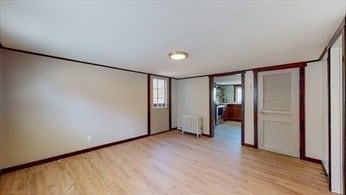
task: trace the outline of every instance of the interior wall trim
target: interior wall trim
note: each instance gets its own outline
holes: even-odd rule
[[[34,52],[23,50],[6,47],[4,46],[0,43],[0,49],[2,49],[16,52],[29,54],[44,57],[52,58],[67,61],[75,62],[89,65],[118,70],[142,74],[147,74],[149,75],[162,77],[174,79],[179,80],[190,79],[203,77],[214,76],[225,76],[230,74],[246,72],[247,71],[253,71],[257,69],[266,68],[276,66],[281,66],[279,65],[274,65],[257,68],[245,69],[240,70],[236,71],[226,72],[211,74],[198,75],[194,76],[184,77],[177,78],[163,75],[155,74],[152,73],[133,70],[118,67],[101,64],[79,60],[50,55],[41,53]],[[316,60],[312,60],[300,62],[295,62],[298,63],[308,63],[320,61],[320,59],[314,59]]]
[[[320,159],[310,158],[312,157],[308,157],[304,156],[306,157],[301,158],[302,160],[309,161],[315,163],[322,164],[322,161]]]
[[[327,170],[327,168],[323,165],[322,161],[321,163],[322,169],[324,174],[327,178],[329,181],[329,176]]]
[[[243,145],[242,143],[243,146],[255,148],[255,146],[251,144],[244,143]]]
[[[73,62],[85,64],[95,66],[106,68],[123,71],[141,74],[149,74],[155,76],[163,77],[168,78],[174,78],[172,77],[162,75],[154,74],[146,72],[139,71],[123,68],[112,66],[101,64],[90,62],[80,60],[70,59],[72,58],[67,58],[51,55],[40,53],[23,50],[10,48],[3,46],[0,42],[0,48],[2,49],[11,51],[16,52],[29,54],[38,56],[52,58],[60,60],[68,61]]]
[[[135,137],[119,141],[109,143],[93,147],[80,150],[64,154],[51,157],[31,162],[13,166],[11,167],[5,168],[1,170],[1,173],[4,174],[31,167],[43,164],[50,162],[59,160],[61,159],[70,157],[78,155],[96,150],[102,149],[103,148],[108,147],[127,142],[143,138],[148,137],[148,135],[144,135],[136,137]]]
[[[148,115],[147,120],[147,135],[150,135],[151,133],[151,76],[149,73],[147,76],[147,117]]]
[[[215,105],[213,101],[213,88],[214,80],[214,76],[210,76],[208,77],[209,81],[209,137],[214,137],[214,133],[215,119],[214,120],[215,113],[213,107],[214,109]]]
[[[299,124],[300,130],[299,128],[300,134],[300,144],[299,148],[300,154],[300,158],[305,160],[308,159],[313,159],[306,156],[306,148],[305,139],[306,135],[305,130],[305,69],[306,63],[305,66],[299,68]]]
[[[169,94],[168,99],[169,105],[168,103],[169,107],[169,129],[172,129],[172,80],[170,77],[168,80],[168,92]]]
[[[136,140],[152,136],[156,136],[156,135],[169,132],[173,130],[177,130],[175,128],[168,130],[150,135],[143,135],[126,139],[109,143],[84,149],[68,153],[55,156],[39,160],[26,163],[9,167],[0,170],[1,175],[4,174],[35,166],[41,165],[47,163],[74,156],[90,152],[104,148],[109,147],[120,144],[133,141]]]
[[[242,105],[241,110],[241,119],[242,117],[241,126],[241,145],[245,145],[245,72],[242,72],[241,75],[241,89],[242,94],[241,105]]]
[[[254,116],[254,148],[258,149],[258,117],[257,113],[258,107],[258,74],[257,72],[253,72],[254,74],[254,81],[253,94],[254,114],[253,112]]]

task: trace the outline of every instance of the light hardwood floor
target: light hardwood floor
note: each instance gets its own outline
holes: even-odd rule
[[[0,183],[0,195],[21,194],[133,194],[261,194],[265,195],[274,194],[329,194],[326,177],[322,173],[321,165],[282,155],[246,147],[241,147],[239,142],[233,141],[227,136],[217,136],[213,139],[205,137],[200,138],[190,135],[182,135],[178,130],[165,133],[110,147],[38,166],[2,175]],[[219,132],[220,135],[225,132]]]

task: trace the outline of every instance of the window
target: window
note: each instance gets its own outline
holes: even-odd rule
[[[239,102],[239,104],[242,100],[242,89],[241,85],[237,85],[235,86],[234,87],[234,100],[235,102]]]
[[[167,84],[166,80],[162,79],[153,79],[153,107],[156,108],[166,108],[167,106],[167,97],[166,99],[167,94],[166,92]]]

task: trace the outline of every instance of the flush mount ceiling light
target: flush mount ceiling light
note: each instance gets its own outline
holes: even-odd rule
[[[188,54],[187,52],[181,51],[173,51],[175,52],[171,52],[168,54],[170,59],[175,60],[182,60],[186,58],[187,58]]]

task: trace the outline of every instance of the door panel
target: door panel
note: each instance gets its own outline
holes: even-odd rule
[[[151,130],[151,134],[153,134],[169,130],[170,129],[169,124],[169,107],[170,105],[168,96],[170,96],[168,86],[169,88],[169,79],[161,77],[151,76],[150,79],[151,83],[150,102],[151,102],[150,109],[151,115],[150,119],[151,121],[150,125]],[[163,80],[165,82],[158,82],[154,84],[155,79],[157,79],[161,81]],[[161,105],[155,107],[155,106],[158,102]],[[154,98],[156,98],[156,102],[154,102]],[[166,104],[164,105],[166,106],[162,106],[162,103]],[[155,88],[160,88],[158,89],[153,89]],[[161,88],[163,87],[164,89]]]
[[[261,72],[258,75],[258,132],[259,132],[258,136],[259,148],[266,150],[299,157],[299,68],[289,69],[273,71]]]

